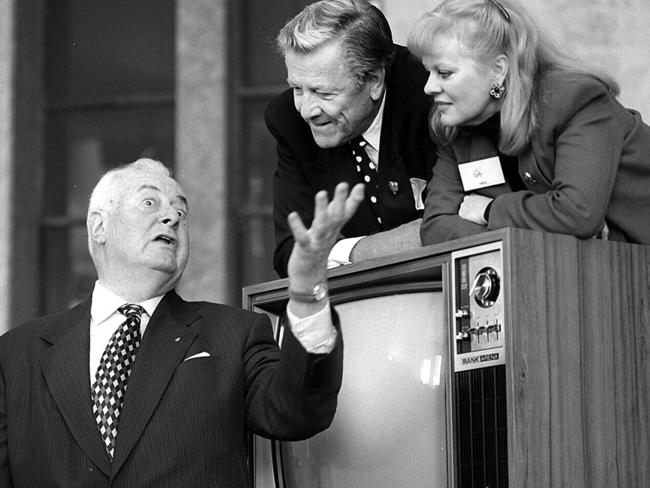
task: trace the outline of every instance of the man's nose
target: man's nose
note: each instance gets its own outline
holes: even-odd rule
[[[312,118],[317,117],[321,112],[317,97],[313,94],[309,92],[305,92],[301,97],[299,103],[299,111],[301,116],[304,120],[308,120]]]
[[[178,227],[181,217],[179,211],[172,206],[168,205],[163,208],[162,213],[162,222],[165,224],[175,228]]]

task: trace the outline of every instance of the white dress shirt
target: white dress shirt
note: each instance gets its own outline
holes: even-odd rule
[[[90,384],[92,384],[103,353],[112,335],[126,318],[116,309],[129,302],[115,294],[96,280],[92,295],[90,329],[90,347],[89,362]],[[333,325],[329,304],[325,305],[324,309],[310,316],[299,319],[287,308],[287,314],[290,325],[290,329],[306,351],[316,354],[327,353],[332,351],[336,343],[337,331]],[[163,295],[138,303],[146,312],[141,316],[140,331],[143,338],[150,319],[163,297]]]
[[[105,287],[100,282],[96,280],[92,295],[91,307],[89,368],[91,385],[92,384],[103,353],[112,335],[125,320],[124,316],[116,309],[129,302],[121,298]],[[143,337],[150,318],[164,296],[158,296],[137,304],[147,312],[141,316],[140,329],[141,337]]]

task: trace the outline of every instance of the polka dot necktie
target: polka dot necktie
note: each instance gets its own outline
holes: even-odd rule
[[[127,318],[114,333],[110,339],[102,355],[92,388],[93,413],[109,456],[113,458],[114,449],[120,414],[128,381],[137,350],[140,344],[140,330],[141,314],[146,311],[138,305],[126,304],[118,308],[118,311]]]
[[[377,222],[381,225],[382,223],[378,208],[379,198],[377,165],[370,159],[367,153],[365,147],[368,143],[361,135],[350,142],[354,159],[355,159],[356,170],[365,184],[365,190],[366,196],[370,202],[376,216]]]

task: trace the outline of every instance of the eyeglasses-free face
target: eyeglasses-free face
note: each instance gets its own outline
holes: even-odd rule
[[[380,108],[383,91],[383,73],[371,74],[360,84],[355,81],[346,62],[341,42],[328,43],[311,53],[287,52],[285,56],[288,84],[293,90],[295,107],[309,126],[315,141],[322,148],[338,147],[364,132],[371,124]]]
[[[430,74],[423,90],[434,98],[436,105],[436,113],[439,114],[441,123],[446,126],[476,125],[482,123],[499,110],[500,103],[492,98],[489,93],[491,84],[495,79],[501,81],[505,75],[504,66],[508,66],[504,55],[484,60],[478,60],[467,50],[454,35],[441,33],[434,38],[430,50],[422,56],[422,63]]]

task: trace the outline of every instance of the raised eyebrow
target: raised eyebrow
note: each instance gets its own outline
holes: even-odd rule
[[[154,185],[148,184],[143,184],[136,190],[139,192],[145,190],[151,190],[161,192],[160,188]],[[182,194],[179,194],[174,198],[179,201],[187,208],[188,206],[188,201],[186,197]]]
[[[137,193],[138,192],[145,190],[152,190],[160,192],[161,190],[157,187],[154,185],[147,184],[143,184],[137,189]]]

